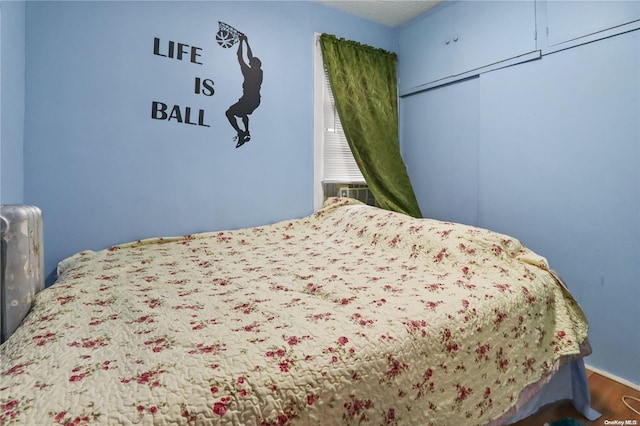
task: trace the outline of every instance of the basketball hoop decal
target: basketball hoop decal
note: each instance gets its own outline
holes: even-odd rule
[[[219,22],[219,29],[216,35],[216,40],[219,45],[224,48],[229,48],[236,44],[239,40],[240,36],[245,35],[231,26],[223,22]]]

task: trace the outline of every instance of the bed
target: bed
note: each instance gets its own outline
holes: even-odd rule
[[[160,424],[271,425],[472,425],[505,424],[517,418],[541,393],[563,371],[585,372],[580,359],[589,353],[587,320],[577,303],[544,258],[530,251],[514,238],[475,227],[427,219],[416,219],[343,198],[329,199],[320,211],[307,217],[254,228],[139,241],[99,251],[83,251],[59,263],[58,282],[38,294],[32,310],[14,334],[1,346],[0,419],[1,424]],[[588,390],[586,382],[568,392],[585,396],[588,411]]]

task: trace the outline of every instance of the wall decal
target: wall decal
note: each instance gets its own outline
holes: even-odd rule
[[[184,107],[177,105],[170,106],[166,103],[157,101],[152,101],[151,119],[171,121],[174,120],[179,123],[207,127],[211,127],[204,122],[205,110],[199,109],[197,115],[197,122],[192,117],[192,108],[188,106]],[[170,40],[165,44],[161,42],[160,38],[155,37],[153,51],[154,55],[182,61],[187,60],[192,63],[197,65],[201,65],[202,48],[183,43]],[[195,80],[195,93],[210,96],[214,95],[213,85],[213,81],[209,79],[203,79],[198,76]]]
[[[242,33],[225,23],[219,21],[219,30],[216,35],[216,39],[219,45],[224,48],[229,48],[238,43],[237,53],[238,61],[244,80],[242,87],[243,92],[241,98],[234,104],[229,107],[225,114],[231,125],[238,134],[233,140],[237,142],[236,148],[240,147],[251,139],[249,128],[249,116],[260,104],[261,97],[260,92],[263,76],[260,59],[253,55],[247,37]],[[238,123],[241,119],[242,127]]]
[[[224,48],[229,48],[239,41],[239,37],[243,34],[238,31],[233,27],[223,22],[219,21],[219,29],[216,35],[216,39],[219,45]]]
[[[236,134],[233,140],[238,148],[252,139],[249,129],[249,116],[259,107],[261,100],[260,92],[263,79],[262,63],[259,58],[253,55],[247,36],[228,24],[219,21],[218,30],[215,37],[217,44],[223,48],[229,49],[237,44],[236,56],[243,78],[241,98],[226,110],[225,115]],[[173,121],[183,124],[194,125],[202,127],[211,127],[205,121],[205,109],[196,110],[189,106],[173,105],[155,100],[151,104],[151,118],[156,120]],[[179,61],[186,61],[198,66],[203,65],[203,49],[183,42],[177,42],[173,40],[164,41],[155,36],[153,44],[153,55]],[[213,96],[215,92],[213,79],[204,77],[195,77],[193,89],[196,95]]]

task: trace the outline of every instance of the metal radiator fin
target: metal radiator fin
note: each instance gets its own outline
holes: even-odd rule
[[[43,226],[42,213],[38,207],[26,205],[0,205],[0,214],[1,247],[0,266],[0,342],[4,342],[14,332],[31,309],[36,294],[44,288]]]

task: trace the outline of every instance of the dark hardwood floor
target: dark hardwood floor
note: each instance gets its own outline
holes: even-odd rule
[[[632,411],[621,401],[624,395],[640,398],[640,391],[639,391],[591,371],[587,370],[587,374],[591,392],[592,408],[601,413],[601,417],[594,421],[590,421],[585,418],[574,409],[570,402],[558,402],[544,407],[535,414],[514,424],[514,426],[541,426],[548,422],[551,422],[565,418],[573,418],[588,426],[593,425],[604,426],[602,425],[640,426],[640,416]],[[640,402],[627,399],[627,403],[640,412]],[[620,421],[623,423],[614,423]]]

